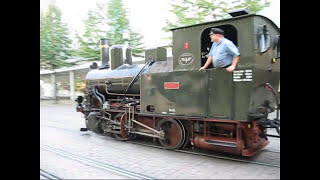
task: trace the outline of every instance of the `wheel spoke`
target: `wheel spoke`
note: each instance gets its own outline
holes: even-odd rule
[[[120,134],[114,133],[115,136],[118,140],[123,141],[128,140],[131,136],[127,134],[127,130],[125,128],[120,125],[120,130],[118,131],[124,134],[125,134],[126,137],[125,138],[121,135],[123,134]],[[122,113],[117,114],[114,118],[114,120],[121,123],[121,119],[126,117],[122,115],[125,115]],[[121,132],[121,128],[124,128],[123,131],[124,132]]]
[[[184,140],[184,136],[185,134],[184,129],[178,121],[174,120],[175,119],[167,118],[169,119],[164,119],[159,122],[158,125],[158,129],[162,129],[164,131],[165,135],[165,136],[164,140],[159,139],[160,144],[169,149],[174,149],[178,148],[183,144]]]

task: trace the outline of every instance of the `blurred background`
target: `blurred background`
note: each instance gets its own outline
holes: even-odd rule
[[[110,46],[118,44],[125,44],[125,40],[132,49],[133,57],[133,64],[137,64],[144,63],[144,50],[149,48],[162,47],[166,47],[168,56],[172,56],[171,43],[172,40],[170,28],[183,26],[232,17],[226,12],[239,8],[247,7],[251,13],[259,14],[268,17],[280,28],[280,0],[40,0],[40,100],[74,100],[78,95],[82,95],[85,87],[85,79],[86,73],[90,70],[89,66],[95,61],[100,66],[100,39],[104,37],[108,38]]]

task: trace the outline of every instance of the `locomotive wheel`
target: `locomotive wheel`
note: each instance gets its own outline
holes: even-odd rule
[[[190,143],[190,131],[187,125],[186,125],[181,122],[181,123],[183,126],[185,130],[185,139],[181,147],[179,148],[182,149],[189,145]]]
[[[120,128],[120,130],[121,134],[114,133],[114,135],[118,140],[123,141],[129,140],[134,138],[134,135],[132,134],[128,134],[128,130],[125,130],[127,129],[123,126],[127,123],[125,121],[126,119],[126,115],[124,113],[121,113],[117,114],[114,118],[114,120],[121,123]]]
[[[158,122],[157,129],[161,131],[162,130],[164,131],[165,135],[163,140],[161,139],[159,139],[160,144],[163,146],[168,149],[176,149],[180,148],[183,144],[185,137],[185,130],[181,122],[173,119],[171,118],[165,118]]]

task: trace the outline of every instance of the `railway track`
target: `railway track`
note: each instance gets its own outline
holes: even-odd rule
[[[52,174],[47,172],[48,171],[44,171],[44,170],[40,168],[40,179],[58,179],[59,180],[60,178]]]
[[[52,152],[61,156],[78,161],[79,161],[86,164],[109,171],[122,176],[126,178],[135,179],[156,179],[154,178],[137,173],[136,173],[120,168],[104,163],[100,162],[90,159],[71,153],[66,151],[49,146],[45,145],[41,145],[40,148],[41,149]]]
[[[276,164],[272,164],[263,162],[248,160],[243,158],[239,158],[229,157],[221,155],[213,155],[213,154],[197,152],[188,150],[183,150],[175,149],[169,151],[173,151],[190,154],[203,156],[215,158],[220,159],[233,161],[245,163],[251,164],[255,164],[265,166],[275,167],[280,168],[280,165]],[[140,142],[130,141],[129,142],[129,143],[139,145],[156,148],[160,149],[169,150],[159,145],[148,144]],[[277,154],[277,151],[270,151],[264,150],[267,152],[276,152]]]
[[[170,151],[180,152],[183,153],[197,155],[215,158],[218,159],[228,160],[232,161],[245,163],[252,164],[260,165],[265,166],[281,168],[279,164],[275,164],[258,161],[251,160],[247,160],[250,158],[243,157],[237,158],[239,157],[228,157],[228,155],[218,155],[207,153],[199,152],[188,150],[181,150],[177,149],[175,150],[170,150]],[[156,148],[165,150],[169,150],[163,147],[160,145],[148,143],[140,142],[136,140],[133,140],[125,142],[128,143],[139,145]],[[279,154],[280,156],[280,151],[276,151],[268,150],[265,149],[260,152],[266,152]],[[97,134],[95,135],[102,136],[107,136],[105,135],[101,135]],[[67,130],[70,132],[71,132],[71,130]],[[64,128],[60,128],[58,129],[62,129]]]
[[[268,152],[275,153],[279,153],[280,155],[280,151],[274,151],[265,149],[260,151],[264,152]]]

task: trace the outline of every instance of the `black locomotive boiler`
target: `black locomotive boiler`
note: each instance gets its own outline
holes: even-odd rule
[[[161,47],[145,50],[145,64],[133,65],[130,47],[123,45],[116,45],[109,47],[107,39],[101,39],[101,53],[102,65],[98,67],[95,63],[91,66],[92,70],[86,76],[86,91],[84,95],[77,98],[78,105],[77,110],[85,115],[86,128],[96,133],[104,133],[113,135],[120,140],[129,140],[141,136],[151,137],[155,140],[158,139],[161,145],[169,149],[177,149],[192,146],[246,156],[253,156],[269,143],[267,131],[268,128],[275,128],[280,135],[280,121],[279,117],[280,103],[278,91],[280,84],[280,29],[269,19],[260,15],[248,14],[227,19],[171,29],[173,36],[172,59],[168,59],[166,49]],[[235,71],[231,73],[225,69],[209,68],[203,71],[198,70],[206,61],[212,43],[208,37],[210,30],[213,26],[225,30],[225,37],[234,42],[239,48],[241,54],[240,59]],[[277,118],[269,119],[268,114],[277,111]]]

